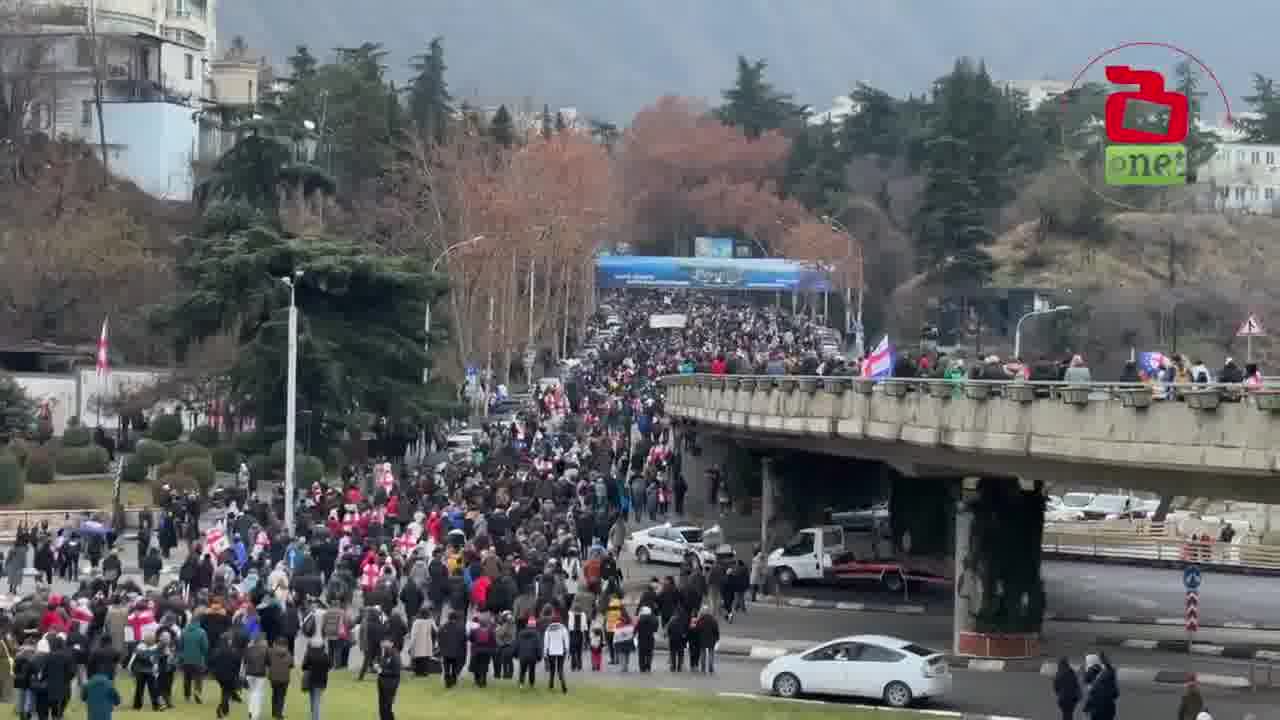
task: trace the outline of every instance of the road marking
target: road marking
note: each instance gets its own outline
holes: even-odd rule
[[[1163,625],[1180,626],[1184,624],[1185,620],[1182,618],[1156,618],[1154,622],[1158,625]]]
[[[1089,622],[1099,622],[1117,623],[1121,622],[1121,617],[1115,616],[1093,615],[1091,614],[1087,616]]]
[[[753,659],[765,659],[772,660],[787,654],[787,650],[783,648],[764,646],[752,646],[749,651],[748,656]]]
[[[924,614],[926,610],[925,606],[915,605],[904,605],[894,607],[894,612],[901,614]]]
[[[1255,653],[1255,659],[1273,662],[1280,661],[1280,651],[1268,650],[1260,650]]]
[[[1213,655],[1222,655],[1225,651],[1224,646],[1201,643],[1192,643],[1190,649],[1193,654]]]
[[[985,672],[1000,672],[1004,670],[1006,665],[1005,661],[1001,660],[977,659],[971,659],[968,664],[967,669],[974,671]]]
[[[895,708],[844,703],[845,702],[834,703],[827,701],[807,699],[787,699],[769,695],[751,693],[723,691],[715,693],[717,697],[740,699],[821,705],[837,705],[842,708],[847,708],[857,710],[870,710],[878,713],[909,713],[914,716],[919,715],[925,715],[938,717],[955,718],[962,720],[1024,720],[1026,719],[1009,716],[1001,716],[979,715],[960,712],[931,709]]]
[[[1254,630],[1258,629],[1258,623],[1238,622],[1228,622],[1223,623],[1223,627],[1229,629],[1237,629]]]
[[[815,604],[815,600],[811,598],[792,598],[788,600],[788,605],[795,607],[807,608],[811,607]]]
[[[1152,650],[1158,649],[1159,641],[1153,640],[1130,639],[1128,640],[1124,640],[1121,644],[1122,647],[1133,649]]]
[[[865,604],[852,602],[837,602],[835,606],[836,609],[850,611],[861,611],[865,609]]]
[[[1223,688],[1231,688],[1242,689],[1250,687],[1250,681],[1248,677],[1196,673],[1196,679],[1199,684]]]

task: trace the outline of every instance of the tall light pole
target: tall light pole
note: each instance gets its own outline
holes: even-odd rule
[[[474,244],[485,239],[485,235],[477,235],[469,239],[460,241],[446,247],[434,260],[430,268],[430,272],[433,276],[443,260],[456,249]],[[425,304],[425,311],[424,326],[426,337],[424,344],[424,350],[429,353],[432,315],[431,298]],[[423,367],[423,383],[426,384],[429,380],[429,367]]]
[[[864,277],[865,262],[859,251],[860,260],[858,278],[857,298],[855,316],[855,354],[860,358],[864,351],[863,307],[865,278]],[[855,253],[855,247],[853,235],[844,224],[831,216],[824,216],[823,220],[833,229],[846,235],[848,239],[848,254],[845,259],[846,266]],[[845,295],[846,334],[848,330],[847,317],[853,302],[851,283],[846,282]]]
[[[280,280],[289,287],[290,298],[288,320],[288,343],[286,400],[285,483],[284,489],[285,503],[285,527],[289,536],[294,537],[296,528],[295,509],[295,461],[297,420],[296,416],[298,331],[298,315],[296,303],[296,291],[298,282],[303,275],[303,271],[297,270],[293,275],[284,277]]]
[[[1014,359],[1020,359],[1021,355],[1020,351],[1021,343],[1021,329],[1024,321],[1032,317],[1070,311],[1071,305],[1060,305],[1050,308],[1030,311],[1020,317],[1015,327],[1014,349],[1013,351]]]

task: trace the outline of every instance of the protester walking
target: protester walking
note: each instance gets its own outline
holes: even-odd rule
[[[526,622],[526,626],[517,633],[515,644],[515,655],[519,665],[518,687],[525,687],[527,682],[529,689],[536,687],[536,672],[537,666],[544,656],[543,647],[543,637],[537,627],[537,620],[531,616]]]
[[[183,696],[186,703],[194,700],[197,705],[202,703],[203,684],[209,661],[209,637],[201,623],[193,619],[184,627],[180,637],[178,657],[183,676]]]
[[[122,699],[110,676],[104,673],[98,673],[89,678],[81,688],[80,693],[81,700],[85,703],[87,720],[111,720],[115,708],[121,704]]]
[[[1067,659],[1063,657],[1058,660],[1057,670],[1053,682],[1053,688],[1057,705],[1061,712],[1063,720],[1073,720],[1076,708],[1080,702],[1082,695],[1079,678]]]
[[[328,677],[332,662],[326,650],[326,643],[321,635],[310,637],[301,667],[302,675],[301,685],[303,692],[307,693],[309,701],[310,720],[321,720],[321,702],[327,686]]]
[[[155,644],[155,632],[147,632],[134,649],[128,663],[128,669],[134,679],[135,685],[132,708],[135,712],[143,708],[144,692],[150,697],[153,710],[159,711],[162,706],[158,681],[160,658],[159,650]]]
[[[220,720],[230,714],[230,703],[236,698],[239,686],[242,657],[231,633],[225,633],[210,658],[210,665],[213,675],[219,686],[220,692],[220,698],[216,713],[216,717]]]
[[[399,654],[395,649],[393,643],[388,639],[384,639],[381,644],[381,652],[377,664],[377,689],[379,720],[395,720],[394,706],[401,678],[401,664]]]
[[[549,675],[548,684],[548,689],[554,689],[556,677],[559,677],[562,693],[567,693],[567,686],[565,676],[565,660],[569,650],[569,634],[567,629],[560,621],[559,613],[553,613],[551,622],[546,628],[543,639],[543,650],[547,658]]]
[[[447,689],[455,686],[462,669],[467,653],[467,638],[464,628],[457,612],[451,611],[440,632],[439,639],[439,644],[444,684]]]
[[[294,657],[285,638],[280,636],[268,652],[268,677],[271,687],[271,707],[273,720],[283,720],[286,700],[291,677],[291,672],[294,665]]]
[[[268,670],[268,649],[265,634],[260,633],[250,641],[250,644],[244,653],[243,666],[243,671],[248,690],[247,707],[250,720],[261,720],[261,712],[268,682],[267,676]]]

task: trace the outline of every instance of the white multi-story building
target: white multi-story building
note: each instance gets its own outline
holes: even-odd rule
[[[1200,169],[1199,182],[1207,185],[1215,192],[1215,205],[1217,209],[1242,211],[1263,214],[1273,214],[1280,206],[1280,145],[1271,145],[1230,142],[1220,144],[1214,157]]]
[[[179,200],[190,199],[193,187],[192,162],[199,146],[201,112],[210,96],[208,65],[216,46],[216,0],[25,0],[18,15],[0,20],[5,52],[0,57],[5,65],[8,95],[21,98],[27,131],[107,145],[113,173],[129,179],[154,196]],[[95,101],[95,76],[101,76],[101,112]],[[95,53],[93,35],[97,35],[99,50]]]

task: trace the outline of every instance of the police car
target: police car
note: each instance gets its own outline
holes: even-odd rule
[[[681,564],[687,560],[695,560],[703,565],[716,562],[715,546],[708,547],[709,540],[708,536],[717,537],[721,534],[718,526],[706,529],[690,525],[676,525],[666,523],[632,533],[624,543],[623,551],[634,556],[640,564],[654,563]]]

